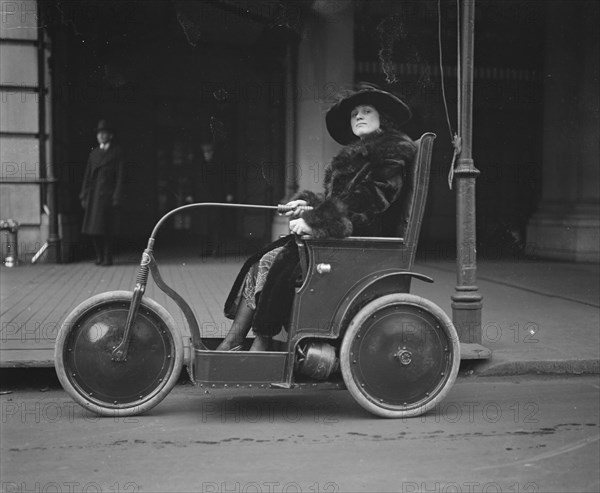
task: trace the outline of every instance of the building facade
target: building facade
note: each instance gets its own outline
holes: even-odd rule
[[[320,189],[326,164],[340,148],[327,136],[323,115],[339,94],[361,80],[398,92],[411,106],[415,116],[405,130],[414,138],[429,130],[437,134],[429,199],[420,245],[424,253],[454,257],[455,197],[447,179],[453,151],[451,134],[457,130],[457,15],[455,2],[417,1],[314,0],[281,2],[220,0],[209,2],[67,2],[1,1],[0,47],[1,131],[0,218],[19,221],[19,257],[26,262],[46,243],[51,244],[45,260],[71,261],[86,257],[86,240],[80,236],[81,209],[77,198],[88,152],[95,144],[94,127],[100,118],[112,119],[127,153],[127,195],[120,236],[125,245],[140,250],[153,224],[163,212],[184,203],[191,175],[200,158],[202,142],[208,139],[217,143],[221,159],[235,186],[235,202],[273,204],[286,199],[299,188]],[[478,254],[488,258],[526,256],[595,263],[599,260],[599,178],[598,3],[593,1],[476,1],[473,156],[480,174],[477,180]],[[232,220],[232,235],[243,249],[285,231],[285,224],[262,213],[239,213]],[[199,217],[187,217],[170,224],[170,237],[186,241]],[[8,231],[2,231],[2,259],[14,248]]]

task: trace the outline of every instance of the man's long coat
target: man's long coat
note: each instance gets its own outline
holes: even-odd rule
[[[401,195],[408,169],[413,163],[417,148],[414,142],[402,132],[386,131],[363,139],[344,147],[325,170],[324,193],[319,194],[309,191],[302,192],[293,198],[306,200],[314,209],[301,215],[313,230],[313,236],[317,238],[356,236],[394,236],[384,226],[394,223],[385,214]],[[274,242],[248,259],[238,275],[225,304],[225,315],[232,319],[240,299],[240,293],[246,273],[266,252],[280,246],[284,246],[271,267],[263,290],[259,297],[253,323],[254,332],[263,335],[276,335],[289,317],[296,282],[300,274],[299,257],[294,238],[290,235]]]
[[[111,143],[107,150],[103,150],[99,147],[92,150],[89,156],[79,197],[84,211],[84,216],[82,228],[82,233],[90,235],[99,235],[112,234],[114,208],[121,205],[123,192],[124,172],[124,160],[122,151],[118,145]]]

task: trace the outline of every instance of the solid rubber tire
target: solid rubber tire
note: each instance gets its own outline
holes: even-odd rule
[[[103,305],[107,306],[111,303],[131,303],[133,293],[129,291],[111,291],[96,295],[86,300],[76,307],[67,317],[61,326],[56,340],[54,357],[56,373],[63,388],[75,401],[89,411],[102,416],[131,416],[145,413],[161,402],[172,389],[177,382],[182,368],[184,351],[182,338],[171,315],[160,305],[152,299],[145,297],[141,301],[139,309],[149,311],[161,320],[168,331],[168,336],[172,343],[174,357],[167,377],[162,380],[146,397],[132,404],[122,405],[115,405],[109,402],[103,403],[91,399],[74,384],[67,374],[68,370],[65,366],[65,345],[72,333],[77,327],[77,322],[85,318],[95,309],[97,314]],[[119,364],[126,365],[127,361]]]
[[[388,418],[404,418],[418,416],[432,409],[442,401],[450,390],[456,378],[460,364],[460,345],[457,333],[452,322],[448,316],[439,306],[424,298],[407,293],[397,293],[383,296],[372,301],[366,305],[354,316],[349,325],[344,336],[340,352],[340,364],[345,385],[358,404],[368,411],[378,416]],[[395,409],[389,409],[389,406],[381,406],[376,402],[377,398],[366,394],[356,382],[352,369],[351,347],[356,336],[365,322],[380,310],[395,305],[408,305],[422,309],[428,312],[440,321],[444,331],[451,344],[452,365],[449,373],[444,380],[443,386],[431,399],[415,408],[404,409],[399,406]]]

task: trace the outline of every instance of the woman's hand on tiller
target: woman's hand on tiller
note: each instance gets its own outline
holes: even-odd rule
[[[313,229],[301,218],[290,220],[289,225],[290,232],[291,232],[297,235],[312,235]]]
[[[296,218],[300,216],[301,215],[303,211],[298,209],[299,206],[306,206],[307,202],[304,200],[294,200],[287,203],[285,207],[290,207],[293,209],[285,213],[286,216],[292,216]]]

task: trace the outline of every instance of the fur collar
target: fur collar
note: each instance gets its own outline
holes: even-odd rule
[[[383,132],[368,136],[344,147],[333,159],[331,163],[325,170],[325,183],[330,183],[333,174],[338,174],[353,173],[362,167],[365,163],[369,162],[373,166],[377,166],[384,163],[385,159],[402,160],[408,163],[412,162],[416,148],[415,144],[407,135],[402,132],[393,130]]]

